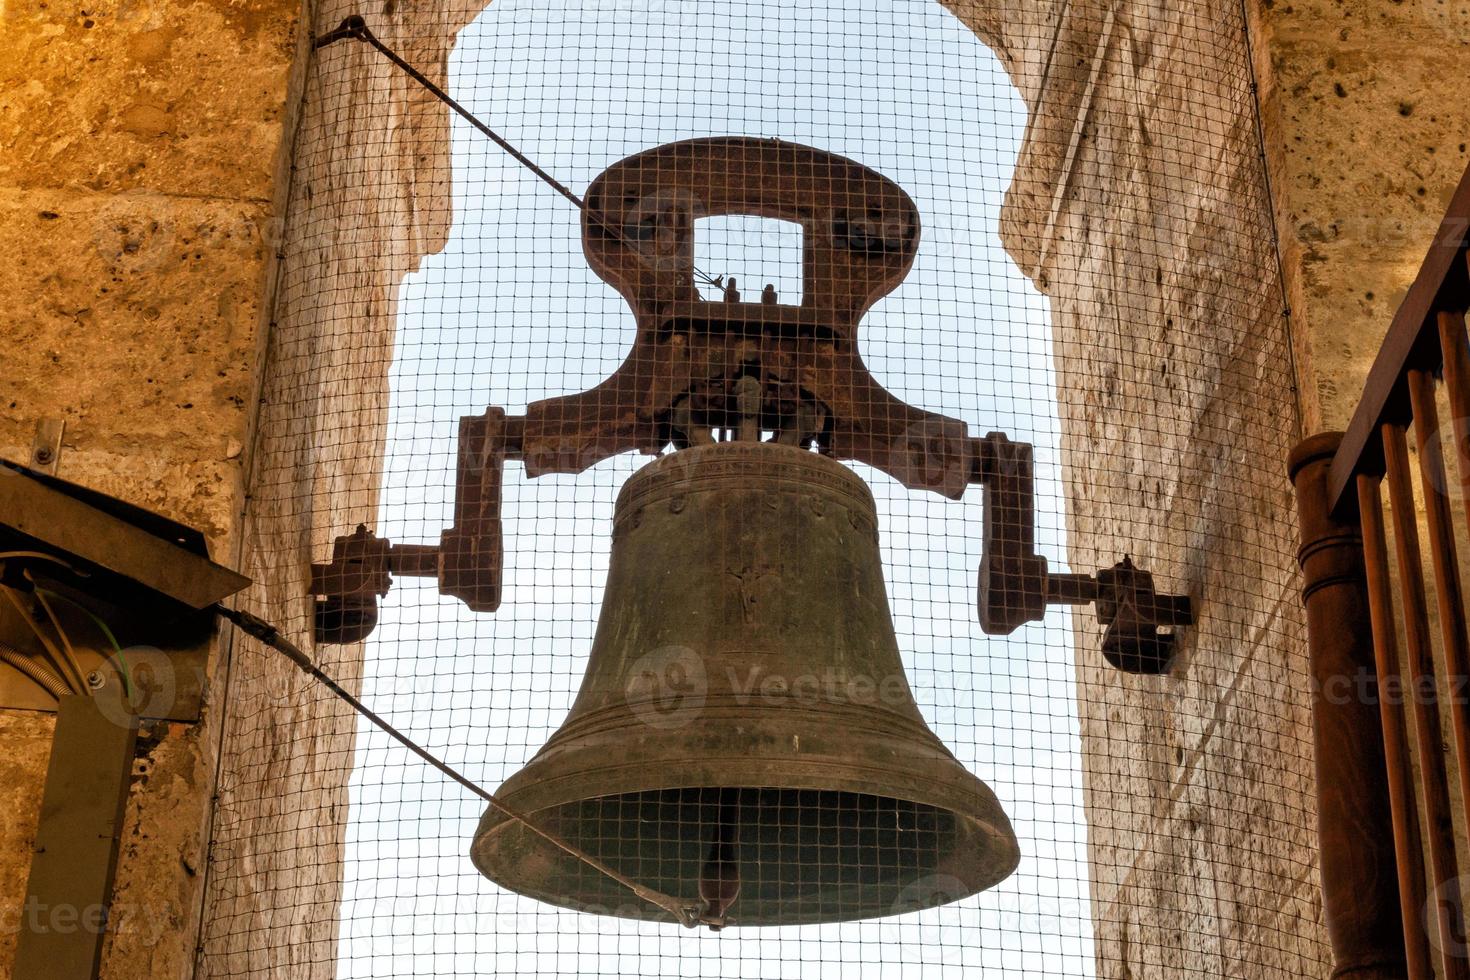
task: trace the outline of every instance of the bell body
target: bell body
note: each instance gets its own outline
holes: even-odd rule
[[[873,498],[864,482],[844,466],[810,452],[773,443],[735,442],[686,449],[657,460],[630,477],[617,501],[608,581],[585,679],[566,721],[537,755],[496,793],[506,805],[631,879],[743,926],[829,922],[896,914],[956,900],[994,885],[1015,870],[1019,856],[1016,838],[993,792],[955,760],[925,724],[913,700],[901,663],[883,582]],[[491,808],[480,823],[471,854],[481,872],[508,889],[571,909],[664,921],[670,915]]]

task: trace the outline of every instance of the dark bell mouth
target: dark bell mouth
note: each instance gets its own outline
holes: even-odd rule
[[[908,685],[886,595],[873,495],[854,472],[833,460],[790,446],[738,441],[691,448],[661,458],[634,474],[619,492],[606,587],[581,689],[564,722],[535,756],[500,787],[497,798],[532,828],[492,808],[483,818],[471,850],[475,864],[491,881],[530,898],[587,913],[687,924],[692,907],[706,925],[777,926],[885,917],[962,899],[1003,880],[1019,864],[1019,845],[995,793],[955,758],[927,725]],[[863,689],[834,678],[865,678]]]
[[[965,851],[978,843],[951,810],[909,800],[844,791],[729,787],[665,789],[624,793],[564,803],[527,815],[543,829],[603,862],[620,875],[702,910],[706,925],[768,925],[842,921],[899,914],[958,900],[989,886],[991,880],[964,881]],[[555,870],[534,886],[535,897],[581,910],[649,918],[667,918],[650,905],[647,914],[608,902],[621,886],[584,863],[556,861]],[[481,869],[505,886],[524,892],[528,884],[514,867],[498,867],[494,843],[482,854]]]

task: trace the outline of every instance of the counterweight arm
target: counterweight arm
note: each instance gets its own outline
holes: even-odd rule
[[[1034,461],[1030,444],[1013,442],[1001,433],[992,433],[972,441],[973,481],[983,485],[982,557],[978,578],[978,618],[985,633],[1007,635],[1025,623],[1042,619],[1049,604],[1095,605],[1099,621],[1105,628],[1102,652],[1111,665],[1130,673],[1156,674],[1167,672],[1176,635],[1159,629],[1193,624],[1192,600],[1186,595],[1158,595],[1150,573],[1135,566],[1129,557],[1092,575],[1049,572],[1045,558],[1035,552],[1034,531],[1035,518]]]

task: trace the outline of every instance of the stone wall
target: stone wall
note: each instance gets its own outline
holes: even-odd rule
[[[293,72],[299,64],[299,0],[156,2],[149,0],[99,0],[86,6],[10,1],[0,8],[0,289],[7,298],[0,456],[28,462],[35,422],[59,418],[67,423],[58,474],[203,529],[216,560],[236,564],[245,499],[246,459],[259,383],[260,355],[292,119]],[[184,978],[193,974],[220,713],[221,648],[211,650],[211,687],[203,724],[156,726],[143,741],[128,806],[114,904],[119,926],[104,948],[104,978]],[[0,736],[7,748],[0,807],[0,971],[9,975],[47,760],[52,717],[44,713],[0,710]]]
[[[1470,4],[1462,0],[1296,0],[1286,3],[1259,0],[1250,4],[1268,153],[1299,362],[1302,374],[1301,406],[1305,432],[1345,428],[1387,328],[1419,266],[1470,156],[1470,108],[1457,85],[1470,73]]]
[[[1082,571],[1110,564],[1126,553],[1158,575],[1160,589],[1189,593],[1200,610],[1167,677],[1135,677],[1112,670],[1098,655],[1101,635],[1090,613],[1077,615],[1077,670],[1099,976],[1324,976],[1328,970],[1318,908],[1308,694],[1285,455],[1298,433],[1289,341],[1259,149],[1242,10],[1233,3],[1061,3],[1043,81],[1017,80],[1033,112],[1002,222],[1006,247],[1052,301],[1072,565]]]
[[[259,582],[244,599],[250,608],[287,630],[303,649],[312,650],[308,565],[330,556],[333,537],[376,521],[399,285],[423,256],[442,248],[450,222],[447,116],[440,104],[364,44],[345,40],[314,54],[307,73],[282,256],[283,273],[272,327],[243,570]],[[249,642],[237,654],[233,667],[200,977],[334,976],[342,854],[356,718],[340,701],[271,652]],[[445,4],[398,5],[370,18],[375,34],[443,84],[447,55],[463,22]],[[361,646],[323,646],[312,655],[336,677],[355,689],[361,666]],[[335,26],[359,4],[322,3],[315,19],[318,34]]]

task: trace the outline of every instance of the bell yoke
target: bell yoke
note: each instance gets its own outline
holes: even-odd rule
[[[435,546],[395,545],[362,529],[335,542],[332,562],[312,566],[319,642],[352,642],[370,633],[393,574],[435,576],[442,591],[485,613],[500,605],[502,559],[500,489],[505,459],[521,460],[528,476],[580,472],[610,455],[632,450],[661,457],[629,478],[617,501],[608,581],[585,679],[567,719],[542,750],[496,794],[507,806],[631,880],[692,902],[711,927],[828,922],[894,914],[958,900],[1002,881],[1020,860],[1016,838],[993,792],[958,762],[923,722],[905,679],[884,588],[873,499],[865,483],[838,460],[861,460],[908,486],[958,499],[971,482],[984,486],[978,617],[985,632],[1003,635],[1044,616],[1048,603],[1097,603],[1108,661],[1130,672],[1166,671],[1174,637],[1158,629],[1192,621],[1188,598],[1155,594],[1150,576],[1127,560],[1094,576],[1051,573],[1035,550],[1032,448],[997,433],[971,438],[963,422],[904,404],[873,379],[857,351],[858,320],[911,268],[919,241],[918,209],[898,184],[849,159],[784,141],[730,137],[672,143],[619,161],[592,182],[583,213],[583,247],[593,269],[624,296],[637,318],[637,336],[622,366],[589,391],[533,403],[520,419],[496,409],[461,420],[454,523]],[[482,821],[471,852],[478,869],[508,889],[569,908],[664,921],[671,916],[492,808]],[[695,220],[727,213],[796,221],[804,228],[801,305],[781,305],[772,286],[747,303],[732,279],[716,302],[700,299],[693,265]]]

